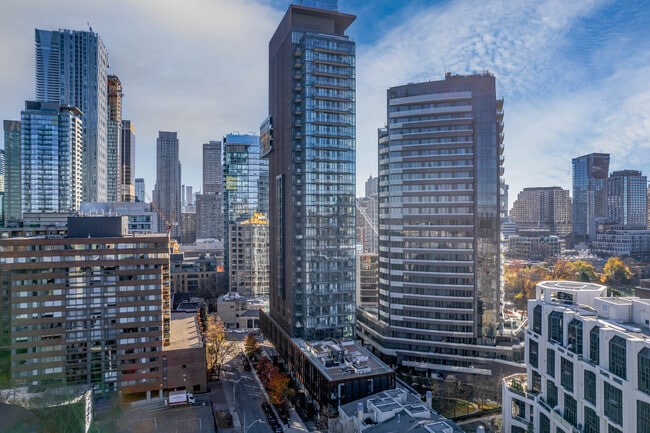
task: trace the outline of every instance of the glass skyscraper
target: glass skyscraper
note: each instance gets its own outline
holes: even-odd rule
[[[22,220],[21,191],[21,130],[20,121],[4,120],[3,124],[4,134],[5,166],[5,187],[4,210],[4,226],[15,225]]]
[[[260,149],[260,136],[252,134],[238,134],[232,133],[225,136],[223,140],[223,175],[224,243],[224,264],[229,273],[230,251],[230,229],[233,224],[251,219],[256,212],[268,214],[268,161],[261,158]]]
[[[572,159],[573,207],[573,215],[572,220],[574,241],[594,240],[595,236],[595,218],[606,218],[607,186],[607,180],[609,168],[610,154],[593,153]]]
[[[464,76],[447,74],[444,80],[411,84],[390,88],[387,93],[387,128],[379,130],[379,185],[379,299],[374,307],[360,310],[357,335],[390,362],[427,371],[489,374],[492,359],[513,359],[512,345],[506,348],[497,346],[501,319],[500,258],[500,223],[503,165],[503,101],[496,98],[494,75],[486,74]]]
[[[85,31],[62,30],[54,31],[35,29],[36,70],[36,100],[44,102],[54,102],[61,105],[78,107],[81,111],[83,123],[83,201],[106,201],[108,196],[107,153],[107,124],[108,120],[107,81],[108,55],[103,43],[96,33]]]
[[[81,112],[75,107],[67,107],[51,102],[37,102],[27,101],[25,108],[21,113],[21,195],[22,212],[62,212],[79,210],[82,196],[82,127]]]
[[[290,6],[269,44],[269,118],[262,129],[264,152],[269,161],[270,301],[270,317],[291,337],[299,337],[308,341],[333,338],[352,338],[354,333],[355,285],[355,44],[344,32],[356,17],[336,11],[336,1],[316,2],[304,1]]]
[[[133,122],[129,120],[122,120],[121,125],[121,185],[121,201],[128,202],[136,202],[136,195],[134,182],[135,170],[135,128]]]

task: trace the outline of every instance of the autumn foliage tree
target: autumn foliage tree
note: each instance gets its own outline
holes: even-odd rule
[[[213,314],[208,317],[206,333],[206,354],[207,368],[210,375],[217,374],[217,380],[220,376],[221,368],[226,359],[235,353],[237,346],[232,342],[227,340],[224,325],[220,318]]]
[[[273,365],[269,359],[265,357],[262,357],[257,365],[258,374],[262,383],[266,389],[272,404],[280,405],[286,403],[295,391],[289,386],[290,382],[290,378],[279,370],[277,366]]]
[[[525,309],[526,301],[534,297],[536,284],[542,281],[550,279],[550,274],[544,265],[528,266],[517,263],[512,265],[506,266],[504,274],[504,290],[507,296],[514,301],[517,306]]]
[[[256,338],[252,334],[248,334],[244,341],[244,351],[249,358],[256,354],[258,352],[259,348],[259,344]]]
[[[633,274],[628,266],[618,257],[610,257],[603,268],[603,274],[601,278],[601,282],[617,285],[625,284],[631,280],[633,276]]]

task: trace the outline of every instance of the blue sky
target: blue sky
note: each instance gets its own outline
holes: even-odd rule
[[[358,193],[370,174],[376,175],[376,129],[384,125],[386,88],[410,82],[443,79],[445,71],[464,74],[489,70],[496,76],[499,97],[505,97],[506,182],[510,185],[510,203],[524,187],[556,185],[571,189],[571,158],[593,152],[612,153],[610,169],[638,169],[650,175],[650,2],[646,0],[518,0],[468,0],[446,1],[406,0],[339,0],[339,10],[359,16],[348,32],[357,43],[357,154]],[[267,114],[267,45],[289,2],[282,0],[148,0],[103,2],[82,0],[27,0],[0,3],[0,57],[4,59],[0,74],[0,118],[18,119],[25,100],[34,98],[34,64],[33,31],[34,27],[86,29],[88,21],[109,49],[110,72],[119,76],[124,86],[124,116],[136,125],[136,176],[145,177],[148,191],[155,182],[155,141],[158,130],[177,130],[180,139],[183,182],[201,189],[201,144],[235,131],[256,133]]]

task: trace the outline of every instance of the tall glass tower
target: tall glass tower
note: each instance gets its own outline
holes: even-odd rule
[[[21,193],[22,212],[63,212],[79,210],[82,196],[81,186],[82,176],[82,129],[81,112],[75,107],[65,107],[53,102],[37,102],[27,101],[25,108],[21,113]]]
[[[498,346],[501,316],[500,263],[500,221],[503,178],[503,100],[497,99],[494,75],[486,74],[466,76],[447,74],[444,80],[409,84],[387,89],[387,128],[379,130],[379,185],[379,287],[378,301],[371,314],[359,314],[358,335],[391,362],[423,371],[470,373],[491,369],[489,358],[513,359],[512,344],[506,349]]]
[[[269,118],[262,129],[263,151],[269,160],[270,304],[270,317],[291,337],[299,337],[309,341],[331,338],[352,338],[354,333],[355,293],[355,44],[344,32],[356,17],[338,12],[334,1],[318,2],[304,1],[290,6],[269,44]]]
[[[593,153],[572,159],[573,207],[573,215],[572,220],[574,241],[581,241],[592,240],[595,236],[595,218],[606,218],[607,189],[610,155],[601,153]]]
[[[232,279],[230,273],[230,231],[235,223],[251,219],[256,212],[268,214],[268,161],[260,157],[260,136],[252,134],[240,134],[232,133],[226,135],[223,140],[223,206],[224,216],[223,220],[224,256],[224,263],[230,280]]]
[[[107,201],[112,202],[117,202],[121,201],[122,185],[122,107],[122,84],[118,77],[114,75],[109,75],[107,83],[108,91],[107,153]]]
[[[53,102],[66,106],[73,106],[81,109],[83,124],[83,201],[107,201],[108,191],[107,158],[108,123],[107,80],[108,56],[106,48],[97,34],[90,31],[80,31],[64,30],[52,31],[35,29],[36,78],[36,100],[43,102]]]
[[[21,128],[20,121],[3,120],[4,138],[5,162],[5,187],[4,210],[4,218],[3,222],[5,227],[12,225],[17,225],[22,219],[21,190]]]

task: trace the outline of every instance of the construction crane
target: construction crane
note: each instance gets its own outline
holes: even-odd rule
[[[176,222],[171,222],[167,219],[163,213],[158,207],[146,191],[144,191],[145,198],[149,203],[151,207],[157,214],[161,221],[163,221],[165,225],[167,234],[170,234],[173,226],[177,226],[179,224]]]
[[[362,215],[366,222],[374,232],[377,236],[378,234],[378,230],[376,226],[372,220],[367,214],[364,208],[365,207],[360,206],[358,200],[356,203],[356,208],[358,212],[358,213]]]

